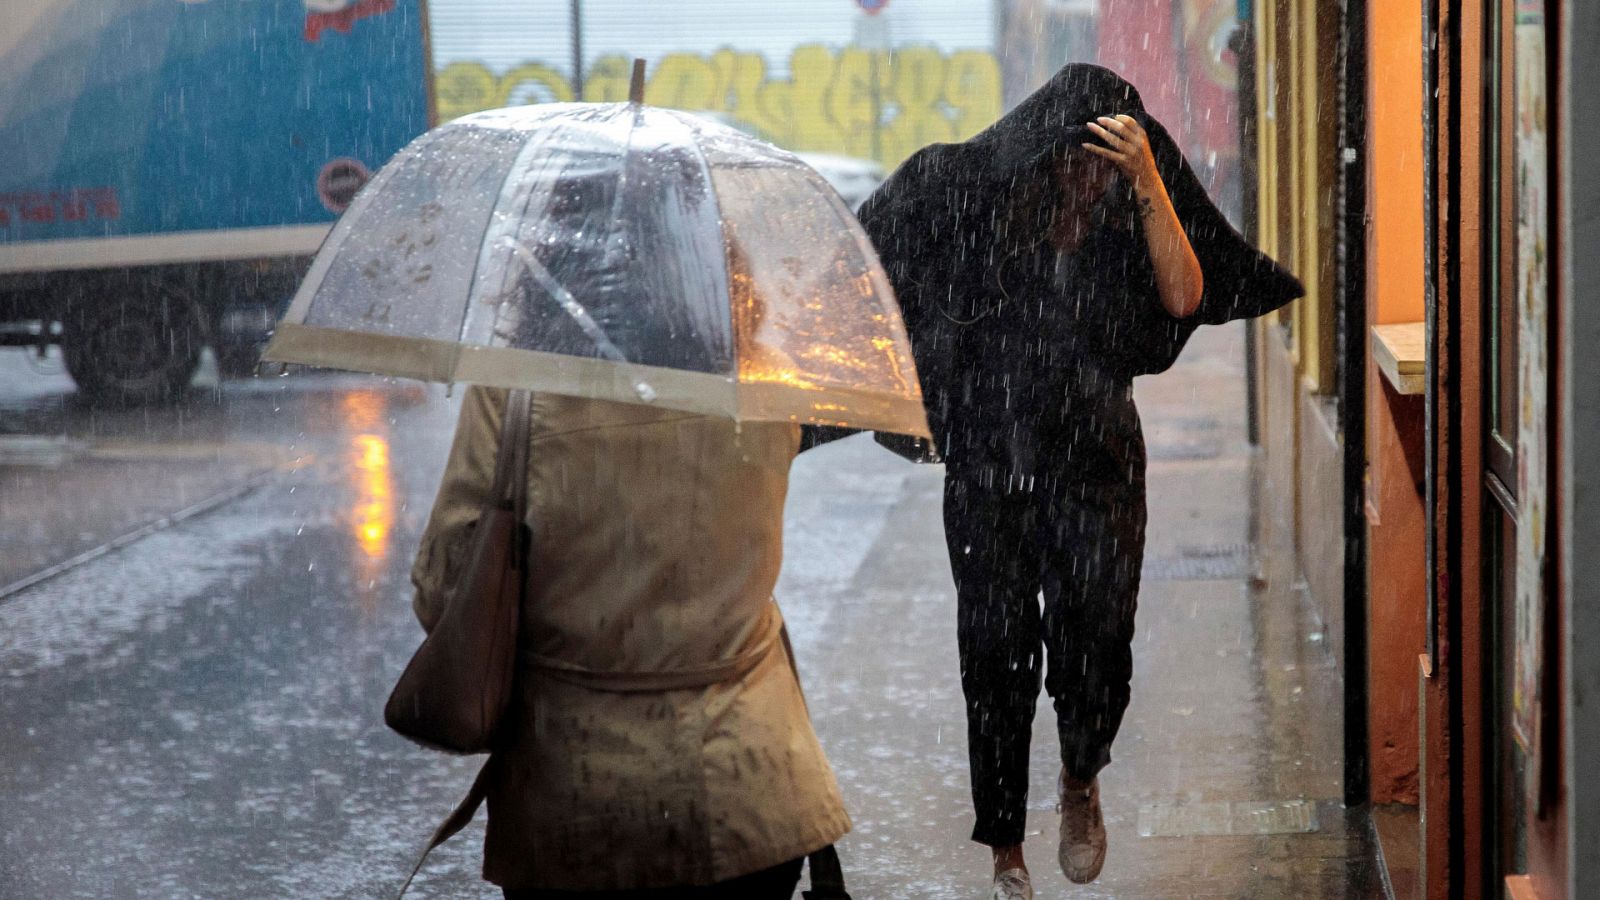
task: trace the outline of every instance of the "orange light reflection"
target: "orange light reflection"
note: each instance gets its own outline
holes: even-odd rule
[[[388,442],[384,437],[374,434],[361,434],[354,437],[355,465],[360,493],[354,512],[355,532],[359,546],[368,557],[379,558],[387,555],[388,539],[394,516]]]
[[[353,391],[342,398],[343,419],[353,432],[346,455],[351,489],[352,504],[348,516],[352,536],[360,554],[355,558],[358,594],[362,606],[370,611],[376,606],[376,596],[370,589],[382,578],[388,557],[395,518],[395,485],[386,430],[386,397],[375,391]]]

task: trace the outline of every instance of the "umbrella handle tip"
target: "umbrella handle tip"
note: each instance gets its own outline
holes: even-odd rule
[[[629,94],[629,102],[636,105],[643,104],[644,100],[645,76],[645,60],[641,58],[634,58],[633,63]]]

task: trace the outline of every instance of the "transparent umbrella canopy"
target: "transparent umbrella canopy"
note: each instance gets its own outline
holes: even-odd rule
[[[724,126],[638,103],[537,105],[481,112],[450,122],[416,139],[378,172],[331,231],[263,357],[267,360],[640,403],[740,419],[830,424],[926,436],[927,427],[908,339],[889,285],[868,239],[831,186],[795,156]]]

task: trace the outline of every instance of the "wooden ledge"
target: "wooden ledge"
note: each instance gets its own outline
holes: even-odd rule
[[[1426,393],[1426,332],[1424,322],[1410,322],[1371,326],[1371,350],[1374,361],[1398,393],[1405,395],[1421,395]]]
[[[1505,878],[1505,900],[1539,900],[1539,896],[1530,877],[1526,875],[1513,875]]]

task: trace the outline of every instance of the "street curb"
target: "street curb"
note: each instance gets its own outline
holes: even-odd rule
[[[241,498],[265,485],[283,471],[285,467],[278,466],[256,474],[241,484],[216,493],[180,510],[160,517],[134,530],[91,549],[49,566],[12,583],[0,587],[0,603],[4,603],[17,594],[93,560],[121,549],[143,538],[176,525]]]

